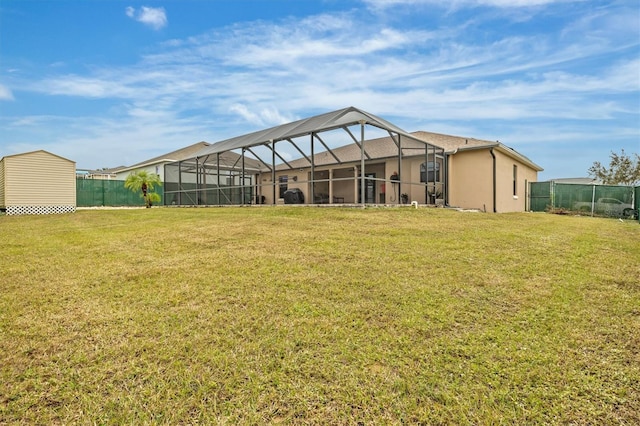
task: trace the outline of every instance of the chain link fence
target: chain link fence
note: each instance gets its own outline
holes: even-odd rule
[[[530,210],[535,211],[561,211],[594,216],[624,218],[631,218],[638,217],[638,210],[640,202],[640,187],[605,185],[564,184],[552,182],[535,182],[530,184]]]

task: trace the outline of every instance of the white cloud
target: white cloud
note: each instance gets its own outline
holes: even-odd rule
[[[161,7],[160,8],[156,8],[144,6],[137,10],[130,6],[125,9],[126,15],[130,18],[134,19],[156,30],[158,30],[166,26],[168,22],[165,9]]]
[[[98,159],[105,164],[81,164],[85,167],[99,167],[136,162],[200,140],[213,142],[318,113],[353,105],[381,116],[410,131],[421,129],[495,139],[519,138],[520,144],[538,136],[517,133],[536,120],[579,122],[582,130],[589,121],[614,122],[619,115],[637,116],[640,61],[626,53],[628,59],[614,60],[616,52],[628,52],[637,49],[637,33],[624,17],[629,12],[604,8],[588,20],[583,13],[566,20],[564,26],[535,32],[508,33],[487,23],[494,19],[475,15],[473,25],[438,25],[394,24],[376,16],[359,13],[324,14],[301,19],[284,19],[277,22],[245,22],[187,38],[169,40],[157,46],[155,53],[140,58],[138,63],[117,67],[93,67],[79,74],[55,74],[41,80],[11,86],[48,95],[76,97],[90,105],[110,105],[95,116],[81,112],[66,124],[59,141],[70,140],[79,156]],[[493,130],[482,131],[484,123],[500,123]],[[126,12],[135,20],[141,12],[129,7]],[[15,116],[14,124],[29,124]],[[620,21],[628,28],[620,35]],[[123,151],[132,157],[120,160]],[[569,130],[561,135],[569,141]]]
[[[9,101],[14,100],[14,98],[11,90],[7,87],[1,84],[0,85],[0,101],[4,100],[5,101]]]
[[[515,119],[531,117],[605,118],[624,108],[615,102],[594,104],[586,99],[595,93],[638,89],[632,77],[639,66],[638,61],[613,65],[595,75],[562,69],[566,62],[603,54],[612,48],[606,41],[582,45],[583,37],[557,46],[546,36],[505,36],[490,43],[480,44],[464,37],[465,29],[432,31],[383,27],[371,32],[372,25],[358,25],[360,17],[344,14],[337,16],[322,15],[297,21],[234,26],[213,33],[165,44],[160,52],[146,57],[137,65],[120,69],[103,69],[86,76],[64,75],[41,81],[36,90],[51,94],[106,99],[121,99],[138,105],[128,113],[135,117],[153,116],[154,111],[199,111],[241,118],[253,128],[272,126],[291,120],[295,111],[309,109],[324,110],[353,105],[381,114],[418,118],[428,115],[435,119]]]
[[[582,1],[585,0],[364,0],[364,3],[375,9],[384,9],[395,6],[402,5],[416,6],[417,5],[433,5],[440,6],[446,9],[457,8],[461,7],[486,6],[504,8],[527,7],[544,5],[554,3],[562,3]]]
[[[257,127],[271,127],[293,121],[297,118],[282,115],[277,108],[271,107],[262,108],[258,113],[251,110],[244,104],[234,104],[228,109],[232,112],[237,114],[249,123]]]

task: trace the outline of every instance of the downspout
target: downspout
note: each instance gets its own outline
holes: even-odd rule
[[[448,189],[449,183],[449,156],[451,155],[445,152],[444,155],[443,167],[444,177],[444,186],[443,190],[444,206],[447,207],[449,206],[449,193]]]
[[[490,148],[490,153],[492,157],[493,161],[493,183],[492,187],[493,193],[493,212],[497,214],[496,194],[497,196],[496,183],[496,177],[497,173],[496,164],[496,157],[494,153],[494,147]]]
[[[445,206],[450,206],[450,168],[451,170],[450,163],[450,158],[458,153],[458,147],[452,153],[448,154],[445,153]]]

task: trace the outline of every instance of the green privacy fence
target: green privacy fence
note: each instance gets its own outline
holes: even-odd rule
[[[551,182],[535,182],[530,184],[530,210],[535,211],[545,211],[549,209],[557,209],[595,216],[616,217],[632,217],[637,216],[640,200],[640,187],[605,185],[596,185],[566,184]]]
[[[144,206],[144,201],[139,193],[135,193],[124,187],[124,181],[112,180],[77,179],[76,186],[76,202],[78,207],[123,206]],[[154,187],[155,192],[159,193],[162,198],[163,194],[163,185]],[[161,201],[158,205],[163,205],[163,199]]]
[[[538,212],[546,211],[547,208],[552,205],[551,194],[551,189],[553,184],[550,182],[534,182],[530,184],[529,195],[530,198],[529,202],[530,210]]]

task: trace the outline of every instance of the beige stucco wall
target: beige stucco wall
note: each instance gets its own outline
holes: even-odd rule
[[[508,212],[525,211],[528,194],[526,193],[528,183],[537,181],[537,171],[498,150],[493,150],[496,156],[497,166],[496,172],[497,176],[497,181],[496,190],[497,194],[496,201],[497,212]],[[513,178],[513,165],[517,166],[516,189],[514,197]]]
[[[4,206],[76,206],[76,174],[74,162],[44,151],[38,151],[10,156],[3,158],[4,200]]]
[[[489,149],[477,149],[457,152],[449,157],[449,205],[469,209],[478,209],[493,212],[493,158]],[[399,172],[398,159],[389,159],[384,162],[366,165],[365,174],[375,173],[375,178],[388,181],[375,181],[375,203],[395,204],[400,202],[401,194],[409,194],[408,202],[416,201],[420,204],[428,203],[425,187],[420,181],[420,165],[425,162],[424,156],[403,158],[400,184],[393,184],[388,179],[394,171]],[[496,212],[524,211],[526,206],[528,183],[537,181],[537,171],[496,148],[494,152],[496,159]],[[352,178],[358,174],[359,163],[339,165],[331,171],[333,182],[331,199],[338,197],[345,203],[357,203],[359,198],[357,190],[358,186]],[[288,189],[298,188],[304,193],[306,205],[314,202],[310,198],[309,169],[290,171],[283,171],[276,173],[276,183],[281,175],[288,175]],[[261,175],[259,181],[263,186],[261,190],[267,204],[272,204],[271,173]],[[445,174],[445,169],[440,159],[440,183],[436,184],[436,192],[441,192]],[[316,193],[330,193],[328,183],[316,183]],[[329,175],[328,169],[317,168],[316,179],[327,179]],[[517,185],[515,198],[513,192],[513,165],[517,166]],[[441,202],[442,193],[436,202]],[[276,186],[276,199],[279,192]],[[340,181],[341,177],[349,180]]]
[[[449,204],[455,207],[493,211],[493,159],[489,149],[477,149],[479,150],[460,151],[449,157]],[[505,212],[525,211],[527,195],[526,190],[527,183],[537,181],[537,171],[529,166],[494,148],[494,154],[496,158],[496,212]],[[516,194],[515,198],[513,192],[513,165],[517,165]]]
[[[469,151],[460,151],[453,155],[449,156],[449,204],[454,207],[459,207],[467,209],[476,209],[492,211],[493,207],[493,183],[492,158],[488,150],[473,150]]]

